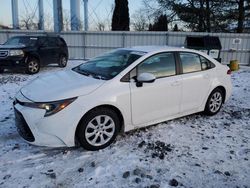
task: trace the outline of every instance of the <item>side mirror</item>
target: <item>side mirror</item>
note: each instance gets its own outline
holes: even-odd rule
[[[142,87],[143,83],[153,83],[156,79],[155,75],[154,75],[150,73],[141,73],[139,76],[138,74],[136,86],[138,87]]]

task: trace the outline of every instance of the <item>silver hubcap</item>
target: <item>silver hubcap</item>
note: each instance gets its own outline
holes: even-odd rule
[[[219,110],[222,104],[222,96],[220,92],[215,92],[212,96],[210,100],[209,107],[211,112],[215,113],[216,112]]]
[[[105,144],[113,137],[115,130],[115,124],[112,118],[106,115],[99,115],[92,119],[88,124],[85,130],[85,137],[88,143],[92,145],[93,146],[100,146]]]
[[[61,60],[61,65],[65,66],[67,62],[66,58],[64,57],[62,57]]]
[[[36,72],[37,72],[37,71],[39,67],[37,62],[35,61],[30,61],[29,64],[28,68],[29,66],[29,71],[33,73]]]

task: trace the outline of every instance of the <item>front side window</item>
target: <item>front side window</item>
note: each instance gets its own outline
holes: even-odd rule
[[[48,47],[48,42],[47,38],[43,37],[40,37],[39,40],[39,45],[43,47]]]
[[[139,58],[145,54],[145,52],[141,52],[130,50],[117,50],[110,52],[103,55],[95,58],[72,69],[75,71],[81,74],[88,75],[90,75],[95,78],[106,79],[106,80],[111,79],[117,75],[135,61]]]
[[[176,75],[176,69],[174,53],[161,53],[163,54],[158,54],[151,57],[146,60],[141,64],[137,67],[138,75],[142,73],[149,73],[154,74],[156,78],[164,77],[169,76]]]
[[[192,53],[187,53],[183,52],[181,53],[180,54],[180,59],[182,64],[183,72],[184,73],[188,73],[192,72],[201,71],[201,63],[199,55]]]

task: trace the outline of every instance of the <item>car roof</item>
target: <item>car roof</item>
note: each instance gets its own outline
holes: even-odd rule
[[[156,46],[136,46],[129,48],[124,48],[127,50],[140,51],[150,53],[148,52],[161,51],[193,51],[191,50],[179,47],[167,46],[158,46],[154,45]]]
[[[56,38],[61,36],[58,35],[53,35],[39,34],[35,34],[29,35],[31,34],[28,34],[24,35],[17,35],[12,37],[37,37],[37,38],[41,37]]]

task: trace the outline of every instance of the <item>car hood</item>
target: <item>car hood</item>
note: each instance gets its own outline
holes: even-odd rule
[[[95,90],[102,85],[105,81],[82,75],[78,73],[71,70],[61,71],[51,74],[44,75],[39,77],[32,81],[21,89],[21,93],[27,98],[35,102],[48,102],[60,100],[75,97],[89,94]]]
[[[0,49],[21,49],[27,47],[24,45],[0,45]]]

